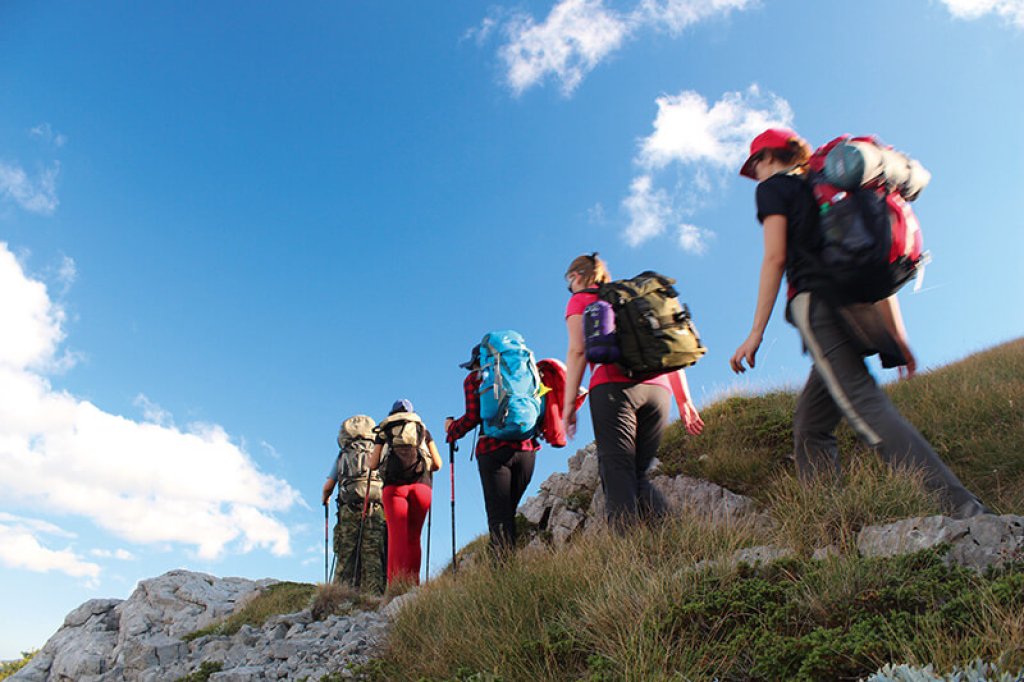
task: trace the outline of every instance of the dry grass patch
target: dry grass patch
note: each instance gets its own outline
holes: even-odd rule
[[[807,554],[820,547],[832,547],[841,552],[856,551],[856,535],[865,526],[881,524],[905,518],[941,513],[937,499],[924,488],[922,474],[919,470],[891,469],[873,456],[849,462],[840,481],[825,476],[808,482],[801,481],[791,474],[779,474],[767,487],[766,497],[769,510],[778,525],[774,543]]]

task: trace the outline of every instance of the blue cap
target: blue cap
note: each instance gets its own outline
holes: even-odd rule
[[[396,401],[393,405],[390,412],[392,414],[399,412],[414,412],[413,404],[407,399],[403,398]]]

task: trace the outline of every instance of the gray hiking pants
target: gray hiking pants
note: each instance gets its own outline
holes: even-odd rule
[[[798,476],[804,480],[822,474],[838,477],[841,472],[834,430],[843,416],[860,438],[877,451],[890,466],[914,467],[923,470],[926,487],[939,493],[943,504],[951,513],[978,503],[974,495],[967,490],[916,429],[900,415],[866,367],[861,348],[830,306],[819,295],[803,292],[796,295],[789,304],[789,319],[799,330],[813,364],[808,380],[798,400],[794,417],[794,444]]]
[[[645,384],[605,383],[592,388],[589,399],[595,437],[600,476],[606,499],[606,511],[609,524],[621,532],[632,522],[639,518],[651,518],[663,516],[667,506],[663,497],[651,484],[647,477],[647,471],[656,454],[669,417],[670,405],[670,392],[661,386]]]

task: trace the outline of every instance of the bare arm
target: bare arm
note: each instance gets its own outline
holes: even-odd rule
[[[764,253],[761,268],[757,301],[752,329],[748,337],[740,346],[730,360],[730,365],[734,372],[741,373],[747,370],[743,364],[745,359],[750,368],[754,368],[756,354],[763,339],[763,335],[771,316],[785,270],[786,254],[786,240],[787,218],[782,215],[771,215],[766,217],[763,224],[764,238]]]
[[[877,303],[876,306],[880,312],[887,329],[900,348],[906,362],[905,370],[908,377],[914,376],[916,372],[916,359],[910,348],[906,330],[902,316],[899,301],[895,293],[893,295]]]
[[[576,399],[586,367],[586,361],[584,345],[582,315],[571,315],[566,320],[569,339],[566,361],[567,374],[563,410],[563,422],[567,436],[573,439],[576,431]]]
[[[436,445],[435,441],[431,440],[428,446],[432,462],[432,471],[439,471],[442,467],[442,460]]]
[[[327,505],[336,483],[335,479],[331,478],[328,478],[323,487],[322,501],[324,505]]]
[[[375,444],[373,449],[367,460],[367,467],[371,470],[376,470],[379,466],[383,448],[382,444]]]
[[[692,400],[685,371],[681,369],[669,376],[669,382],[677,401],[677,405],[686,430],[692,435],[699,435],[703,432],[704,423]]]

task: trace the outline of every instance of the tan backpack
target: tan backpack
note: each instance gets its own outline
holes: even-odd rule
[[[406,484],[416,482],[426,473],[431,470],[431,456],[425,441],[427,430],[420,417],[413,412],[399,412],[389,416],[377,426],[377,430],[385,437],[386,445],[380,467],[381,474],[385,484]]]
[[[340,450],[338,457],[337,468],[339,492],[339,503],[348,505],[361,504],[367,499],[371,502],[380,502],[383,483],[378,471],[370,471],[366,464],[374,445],[375,421],[367,415],[356,415],[344,421],[341,425],[337,439]]]

